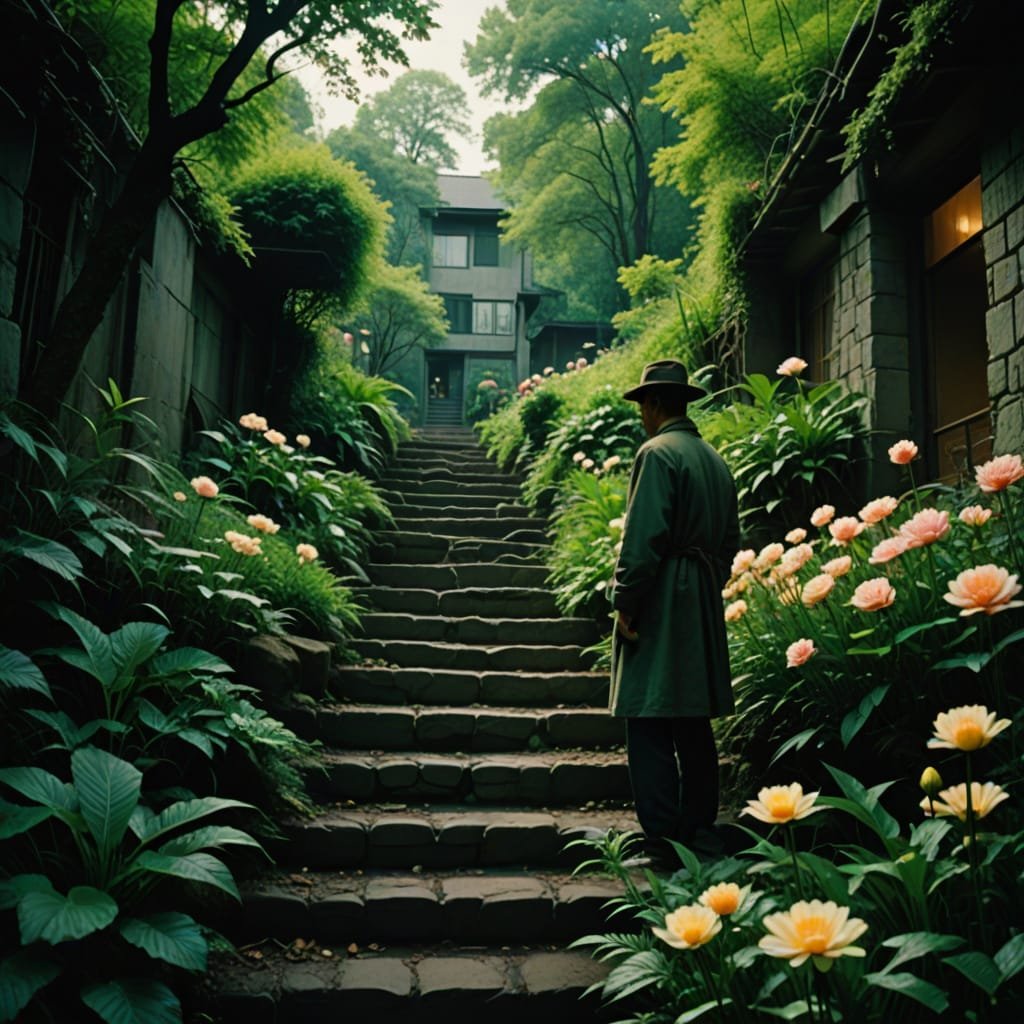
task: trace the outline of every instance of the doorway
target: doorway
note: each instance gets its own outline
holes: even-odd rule
[[[429,353],[426,358],[426,410],[425,423],[435,425],[461,425],[463,421],[464,385],[464,354],[438,353]]]

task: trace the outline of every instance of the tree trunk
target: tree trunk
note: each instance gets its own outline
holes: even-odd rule
[[[144,143],[117,199],[104,216],[98,229],[87,244],[83,264],[69,291],[60,303],[43,349],[41,361],[31,379],[26,381],[24,398],[48,418],[55,416],[77,373],[85,350],[125,272],[135,248],[155,216],[160,204],[170,195],[174,147],[151,135]]]

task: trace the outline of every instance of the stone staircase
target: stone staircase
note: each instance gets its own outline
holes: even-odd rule
[[[607,928],[604,905],[620,888],[601,876],[571,874],[583,853],[566,845],[592,827],[634,830],[621,725],[606,713],[607,676],[593,671],[585,648],[599,637],[594,621],[561,617],[544,585],[545,526],[518,502],[519,482],[484,459],[470,431],[423,431],[401,448],[382,481],[396,519],[396,530],[381,535],[367,567],[365,636],[354,644],[364,661],[333,670],[330,698],[291,724],[323,742],[323,772],[309,782],[324,811],[314,819],[284,823],[284,839],[272,852],[278,867],[245,887],[243,910],[233,918],[230,933],[245,955],[217,967],[214,1019],[226,1022],[400,1021],[405,1024],[452,1020],[575,1022],[619,1019],[622,1006],[604,1012],[595,994],[579,998],[607,969],[568,945],[576,937]]]

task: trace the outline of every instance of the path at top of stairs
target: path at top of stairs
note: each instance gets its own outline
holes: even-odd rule
[[[606,930],[606,901],[621,891],[604,876],[571,873],[588,851],[568,845],[594,827],[635,831],[620,722],[607,714],[607,675],[593,671],[588,647],[600,637],[594,621],[560,616],[545,582],[546,526],[519,501],[519,482],[486,459],[469,431],[422,432],[401,447],[379,483],[395,515],[395,528],[379,535],[366,569],[364,632],[353,644],[363,661],[334,669],[328,698],[294,714],[288,725],[323,744],[322,768],[307,783],[324,810],[314,819],[282,823],[282,838],[270,849],[277,866],[243,886],[243,906],[224,929],[248,954],[220,962],[213,975],[215,1019],[227,1022],[400,1021],[404,1024],[485,1019],[492,1024],[530,1019],[536,1024],[566,1024],[619,1019],[623,1008],[603,1009],[596,994],[580,997],[608,969],[568,944],[583,935]]]

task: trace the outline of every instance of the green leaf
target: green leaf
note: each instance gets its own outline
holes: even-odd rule
[[[951,966],[962,974],[966,978],[989,995],[993,995],[998,987],[1002,980],[1002,975],[996,963],[986,954],[976,951],[964,953],[943,958],[943,962]]]
[[[604,987],[605,996],[611,996],[611,1001],[616,1001],[642,989],[658,983],[667,975],[667,969],[663,956],[657,950],[645,950],[631,956],[611,970],[605,980]]]
[[[163,983],[150,979],[117,979],[112,981],[84,986],[81,991],[82,1001],[108,1024],[181,1024],[182,1018],[180,1003],[172,991]]]
[[[18,902],[17,911],[22,944],[26,945],[40,940],[56,944],[72,939],[80,939],[109,925],[117,917],[118,905],[108,893],[90,886],[75,886],[64,896],[55,890],[28,892]]]
[[[167,627],[155,623],[145,622],[129,622],[111,634],[109,638],[114,659],[117,665],[119,675],[123,676],[133,674],[135,670],[157,652],[171,632]]]
[[[882,972],[865,975],[865,981],[872,985],[907,996],[926,1006],[936,1013],[942,1013],[950,1005],[945,992],[936,986],[907,972],[903,972],[891,974]]]
[[[780,746],[771,759],[769,763],[769,768],[771,766],[786,753],[791,750],[800,750],[821,730],[821,726],[816,726],[804,730],[792,737]]]
[[[880,806],[876,792],[865,788],[857,779],[837,768],[826,764],[825,766],[850,801],[866,813],[867,818],[856,815],[870,825],[880,838],[891,839],[899,835],[899,822]],[[819,798],[820,802],[830,803],[829,798]]]
[[[1018,933],[1004,944],[995,954],[994,960],[1001,973],[1003,981],[1012,978],[1024,968],[1024,933]]]
[[[207,959],[207,944],[197,923],[187,915],[175,912],[164,912],[137,918],[126,918],[120,925],[121,935],[130,943],[142,949],[152,957],[192,971],[205,971]]]
[[[164,652],[153,659],[149,666],[149,673],[154,676],[168,676],[188,672],[228,673],[232,671],[231,666],[207,651],[192,647],[183,647]]]
[[[998,654],[1006,648],[1024,639],[1024,628],[1006,636],[995,645],[992,652],[993,656]]]
[[[845,653],[850,656],[872,656],[883,657],[891,653],[892,645],[885,645],[876,648],[856,647],[848,648]]]
[[[38,457],[36,451],[36,442],[28,432],[13,422],[6,414],[0,413],[0,432],[10,439],[15,445],[23,450],[33,461],[38,462]]]
[[[242,808],[251,809],[251,804],[231,799],[214,797],[204,797],[195,799],[180,801],[167,807],[157,815],[144,819],[138,816],[133,817],[131,821],[132,830],[143,843],[148,843],[166,833],[211,814],[234,808]]]
[[[159,853],[171,855],[186,855],[202,850],[222,848],[228,846],[246,846],[262,850],[261,844],[249,834],[232,826],[207,826],[171,839],[159,847]]]
[[[60,973],[61,969],[59,965],[37,953],[23,950],[5,958],[0,963],[0,1021],[6,1022],[15,1020],[22,1009],[27,1006],[35,994],[56,978]]]
[[[0,800],[0,839],[6,839],[25,832],[53,816],[54,812],[50,807],[25,807]]]
[[[732,1003],[731,998],[725,997],[720,1002],[717,1000],[711,1000],[699,1006],[685,1012],[676,1018],[675,1024],[687,1024],[701,1017],[705,1014],[711,1011]]]
[[[88,659],[91,674],[105,686],[110,686],[116,675],[116,669],[109,637],[88,620],[62,605],[46,602],[41,605],[46,612],[71,627],[79,639]]]
[[[972,652],[967,654],[945,659],[930,666],[929,671],[938,671],[956,668],[967,668],[975,673],[980,673],[992,658],[992,652]]]
[[[920,633],[942,625],[957,623],[957,617],[946,616],[933,621],[908,627],[898,632],[895,636],[893,642],[895,645],[899,645],[914,636]]]
[[[847,714],[842,721],[840,731],[841,739],[845,749],[868,720],[873,711],[882,703],[890,688],[890,684],[884,684],[875,688],[862,698],[857,708]]]
[[[240,902],[240,897],[230,870],[218,859],[206,853],[196,853],[183,856],[176,856],[150,851],[143,851],[136,860],[136,864],[139,869],[149,872],[167,875],[212,886],[226,892]]]
[[[22,896],[29,892],[48,892],[53,891],[52,883],[46,876],[39,874],[21,874],[5,879],[0,879],[0,910],[15,908]]]
[[[11,553],[29,560],[67,581],[72,582],[84,575],[84,569],[78,556],[64,544],[18,529],[15,541],[3,541],[2,546]]]
[[[78,801],[74,788],[43,769],[34,767],[0,768],[0,781],[34,802],[53,809],[73,813],[78,811]]]
[[[80,801],[82,814],[103,856],[119,845],[128,826],[132,813],[139,801],[143,774],[130,763],[94,747],[76,749],[71,756],[73,778]]]
[[[884,947],[897,949],[897,953],[880,973],[887,974],[905,963],[930,953],[947,951],[963,945],[964,940],[960,937],[952,935],[928,932],[913,932],[891,937],[880,943]]]
[[[52,695],[43,673],[28,656],[19,651],[0,646],[0,683],[12,688],[30,690],[41,693],[52,700]]]
[[[801,999],[791,1002],[783,1007],[770,1007],[757,1005],[753,1008],[759,1012],[768,1016],[775,1017],[784,1020],[796,1020],[808,1014],[809,1010],[807,1002]]]

